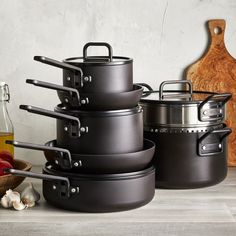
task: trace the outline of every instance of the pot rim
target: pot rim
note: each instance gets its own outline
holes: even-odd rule
[[[131,64],[133,61],[133,59],[128,57],[120,56],[113,56],[112,59],[116,61],[84,61],[84,58],[82,57],[73,57],[64,59],[63,62],[68,63],[72,65],[79,66],[113,66],[118,65]],[[87,58],[90,59],[109,59],[109,57],[107,56],[91,56]]]
[[[204,101],[204,99],[202,100],[168,100],[162,99],[164,100],[159,100],[159,96],[158,99],[148,99],[148,96],[152,94],[159,94],[159,91],[147,91],[147,93],[151,93],[150,94],[142,98],[141,97],[140,103],[154,104],[167,105],[172,105],[170,104],[177,105],[187,105],[185,106],[192,105],[197,105]],[[206,91],[200,91],[195,90],[192,94],[200,94],[209,95],[207,96],[218,94],[218,93]],[[172,94],[179,93],[186,93],[186,91],[184,90],[166,90],[163,92],[174,93]],[[213,102],[214,104],[214,101],[210,101],[208,102]]]
[[[87,180],[104,181],[109,181],[113,180],[114,181],[128,179],[134,179],[143,177],[155,172],[155,168],[154,166],[150,166],[144,169],[144,170],[133,172],[124,173],[114,174],[85,174],[66,172],[62,172],[64,171],[54,169],[54,164],[47,162],[43,168],[43,172],[47,174],[51,174],[52,175],[66,177],[70,180],[73,179],[80,180],[84,180],[89,181]]]
[[[122,116],[133,115],[138,113],[142,113],[143,110],[141,106],[137,106],[133,108],[128,109],[112,110],[98,110],[100,111],[92,110],[84,110],[72,109],[68,108],[62,104],[58,104],[54,109],[54,111],[61,113],[74,115],[97,116],[107,116],[105,117],[112,116]]]

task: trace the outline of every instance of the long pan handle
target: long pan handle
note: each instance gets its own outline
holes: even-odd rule
[[[44,56],[34,56],[34,60],[46,64],[59,68],[69,70],[75,72],[79,72],[82,78],[83,74],[83,71],[79,67],[71,65],[70,64],[58,61]]]
[[[4,172],[7,174],[11,174],[17,176],[23,177],[27,177],[45,180],[48,181],[60,183],[58,185],[59,190],[61,194],[61,197],[64,197],[69,198],[72,193],[78,193],[79,189],[78,187],[71,187],[69,179],[65,177],[53,175],[44,174],[31,172],[14,169],[10,169],[4,169]],[[55,187],[56,190],[56,185],[54,185]]]
[[[38,80],[30,79],[28,79],[27,78],[26,83],[31,84],[36,86],[41,87],[58,91],[60,91],[69,93],[70,97],[75,99],[75,101],[73,103],[77,104],[77,106],[80,106],[82,102],[83,104],[87,101],[85,100],[81,101],[80,99],[80,95],[78,90],[74,88],[66,87],[64,86],[51,83]],[[74,94],[75,96],[72,95]],[[67,102],[69,101],[64,101]]]
[[[20,105],[19,108],[23,110],[25,110],[31,113],[37,114],[49,117],[64,120],[68,120],[73,122],[70,122],[69,127],[70,136],[73,137],[77,138],[80,137],[81,133],[82,132],[86,132],[88,131],[88,127],[81,127],[81,125],[80,121],[78,117],[72,116],[65,114],[40,108],[29,105]],[[76,125],[74,124],[72,123],[76,123]]]
[[[71,154],[69,151],[69,150],[61,148],[49,146],[36,144],[29,143],[16,141],[8,140],[6,140],[5,143],[11,145],[18,148],[22,148],[34,150],[46,151],[50,151],[55,152],[52,156],[54,158],[52,158],[55,163],[64,169],[72,169],[73,167],[73,163],[72,159]],[[78,161],[77,163],[79,163]],[[79,165],[78,167],[80,167]],[[46,157],[46,154],[45,155]]]

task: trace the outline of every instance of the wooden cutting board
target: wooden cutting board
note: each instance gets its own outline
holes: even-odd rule
[[[196,62],[188,67],[186,71],[186,78],[191,81],[192,81],[194,90],[202,90],[216,92],[228,92],[232,93],[233,97],[227,104],[227,116],[226,123],[233,131],[229,137],[228,152],[228,166],[236,166],[236,60],[230,55],[225,46],[224,40],[225,24],[226,26],[225,20],[219,19],[217,20],[212,20],[208,21],[208,27],[210,34],[211,41],[208,48],[207,52]]]

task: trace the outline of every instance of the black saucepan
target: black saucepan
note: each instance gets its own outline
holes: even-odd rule
[[[154,167],[148,167],[147,169],[140,171],[120,174],[98,175],[75,174],[71,173],[59,171],[48,162],[43,170],[43,174],[39,174],[13,169],[6,169],[5,172],[10,173],[14,175],[28,177],[43,179],[43,193],[44,197],[51,205],[68,210],[84,212],[111,212],[127,210],[139,207],[144,205],[151,201],[155,192],[155,171]]]
[[[141,107],[137,107],[130,109],[103,111],[94,111],[68,110],[62,105],[58,105],[55,109],[55,111],[51,111],[27,105],[21,105],[20,108],[28,111],[29,112],[38,114],[50,117],[57,118],[57,146],[63,148],[70,150],[71,153],[92,154],[117,154],[141,151],[143,148],[143,116]]]
[[[103,110],[124,109],[131,108],[137,106],[138,103],[142,95],[143,90],[142,86],[134,85],[132,91],[117,93],[79,93],[78,89],[63,86],[50,83],[42,81],[36,80],[27,79],[26,82],[33,85],[50,89],[56,90],[58,94],[60,100],[65,106],[73,109],[90,110]]]
[[[113,56],[112,48],[109,44],[101,42],[95,42],[93,43],[88,43],[84,46],[83,51],[83,57],[78,57],[66,59],[64,62],[57,61],[52,59],[41,56],[35,56],[34,60],[57,67],[62,68],[63,70],[63,84],[64,86],[78,89],[81,93],[119,93],[131,91],[133,88],[133,60],[127,57]],[[109,54],[108,56],[87,56],[87,49],[90,47],[99,47],[107,47]]]
[[[158,170],[156,173],[156,187],[160,188],[179,189],[183,189],[204,187],[214,185],[222,181],[227,176],[227,141],[226,137],[231,133],[231,129],[220,125],[211,127],[186,129],[180,128],[165,128],[161,127],[150,130],[145,128],[144,137],[149,139],[155,142],[157,147],[159,147],[154,156],[154,164]]]
[[[6,141],[6,143],[14,145],[16,147],[31,149],[36,150],[40,150],[44,151],[47,161],[54,163],[59,166],[62,170],[66,170],[70,171],[77,172],[100,174],[122,173],[136,171],[141,170],[147,168],[153,157],[155,149],[155,145],[152,141],[144,140],[144,147],[142,151],[137,152],[121,154],[93,155],[85,154],[75,154],[71,153],[66,149],[58,148],[56,140],[46,142],[46,146],[36,144],[26,143],[15,141]]]

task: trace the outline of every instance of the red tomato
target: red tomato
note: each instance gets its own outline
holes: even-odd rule
[[[11,155],[12,154],[6,151],[1,151],[0,154],[0,159],[4,160],[8,162],[12,165],[14,165],[14,163],[13,156]]]
[[[2,160],[0,160],[0,176],[7,175],[4,173],[4,169],[7,168],[13,168],[13,167],[9,162]]]

